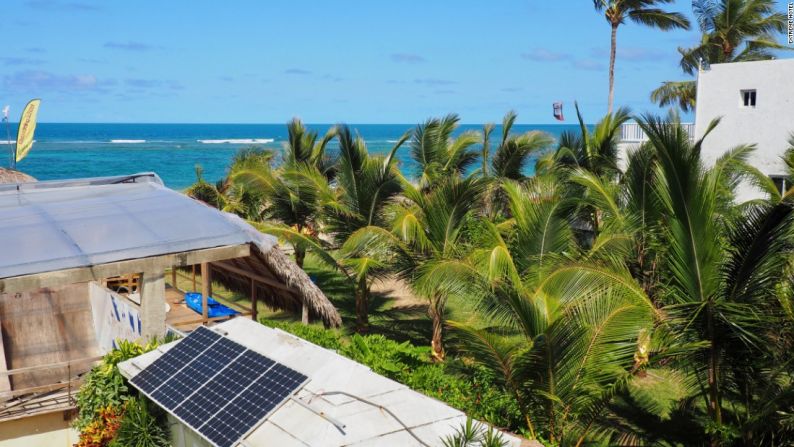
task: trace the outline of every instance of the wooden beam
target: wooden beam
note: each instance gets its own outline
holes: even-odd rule
[[[4,371],[0,371],[0,376],[8,376],[18,374],[40,371],[71,366],[85,364],[92,364],[102,360],[104,356],[93,356],[95,357],[90,357],[55,363],[50,364],[26,367]]]
[[[192,319],[182,320],[177,320],[169,323],[170,326],[177,327],[188,325],[190,324],[203,323],[203,317],[197,317]],[[225,320],[230,319],[237,317],[237,316],[223,316],[219,317],[208,318],[208,322],[213,322]],[[247,313],[242,313],[238,316],[246,316],[250,314]]]
[[[268,278],[258,274],[247,271],[224,261],[217,261],[212,264],[217,267],[237,274],[247,278],[252,279],[275,288],[292,293],[298,293],[298,292],[290,288],[277,280]]]
[[[202,293],[202,318],[205,325],[208,321],[208,297],[210,297],[212,293],[211,282],[211,274],[208,262],[202,262],[201,265]]]
[[[163,270],[169,267],[184,267],[194,264],[250,256],[250,244],[237,245],[218,247],[115,262],[87,267],[74,268],[57,271],[12,277],[0,279],[0,293],[14,293],[34,290],[46,287],[57,287],[80,282],[99,281],[105,278],[149,271]]]
[[[0,398],[8,398],[28,394],[54,391],[60,389],[74,387],[76,390],[82,382],[84,378],[76,378],[67,382],[55,384],[46,385],[13,390],[9,392],[0,393]]]

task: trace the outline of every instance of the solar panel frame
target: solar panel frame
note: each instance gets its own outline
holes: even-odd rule
[[[200,325],[199,328],[144,369],[130,381],[142,394],[168,411],[175,418],[193,430],[215,447],[230,447],[239,443],[265,421],[309,382],[309,377],[268,357],[246,347]],[[280,401],[275,403],[263,416],[256,419],[240,434],[226,444],[220,444],[198,429],[205,426],[219,415],[248,389],[274,369],[290,371],[292,375],[301,380],[295,381],[294,387],[284,394]],[[177,410],[183,405],[189,402],[192,397],[199,395],[199,391],[208,391],[207,385],[219,378],[224,371],[230,371],[232,366],[243,357],[261,362],[260,358],[270,364],[238,394],[231,399],[216,412],[199,425],[190,423],[183,417],[177,414]],[[164,387],[171,378],[185,370],[199,358],[221,341],[227,342],[240,347],[243,351],[195,389],[176,406],[170,406],[153,396],[155,392]],[[176,373],[152,390],[148,391],[139,387],[134,381],[152,366],[192,337],[194,333],[202,330],[213,334],[218,337],[196,356],[179,368]],[[201,339],[215,338],[206,334],[199,335]],[[200,342],[194,339],[194,343]]]

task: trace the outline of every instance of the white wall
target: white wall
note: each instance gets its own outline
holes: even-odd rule
[[[716,64],[699,72],[697,91],[696,123],[695,136],[700,139],[713,118],[722,117],[720,124],[705,140],[702,153],[705,161],[710,164],[726,151],[741,144],[757,143],[757,149],[748,162],[768,175],[785,175],[784,164],[780,157],[788,146],[787,140],[794,129],[794,59],[780,59],[776,60],[723,64]],[[755,108],[743,106],[740,90],[757,90],[757,101]]]

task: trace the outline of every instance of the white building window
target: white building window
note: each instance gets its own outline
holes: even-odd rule
[[[756,107],[756,89],[750,90],[741,90],[741,98],[743,107]]]

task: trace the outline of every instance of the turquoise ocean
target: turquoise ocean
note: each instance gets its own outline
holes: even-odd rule
[[[47,180],[122,175],[148,171],[156,172],[170,188],[183,189],[195,181],[195,165],[202,165],[206,181],[214,182],[224,177],[234,154],[241,149],[254,145],[280,151],[287,136],[286,126],[282,124],[108,124],[40,123],[37,128],[33,148],[29,154],[16,168],[41,180]],[[415,126],[410,124],[349,124],[364,138],[371,153],[386,153],[404,133]],[[513,131],[518,133],[533,130],[545,131],[557,138],[564,130],[577,131],[577,125],[539,125],[524,124],[514,126]],[[397,152],[400,168],[406,175],[412,176],[417,168],[410,159],[408,145],[404,144]],[[0,144],[0,166],[8,167],[10,161],[10,151],[13,145]],[[323,134],[332,126],[328,124],[308,125],[309,128]],[[481,130],[483,125],[462,125],[458,131]],[[0,127],[0,141],[5,144],[6,130]],[[497,127],[491,136],[500,139],[501,129]],[[16,123],[11,123],[12,140],[16,134]],[[336,150],[336,142],[329,145],[330,153]]]

